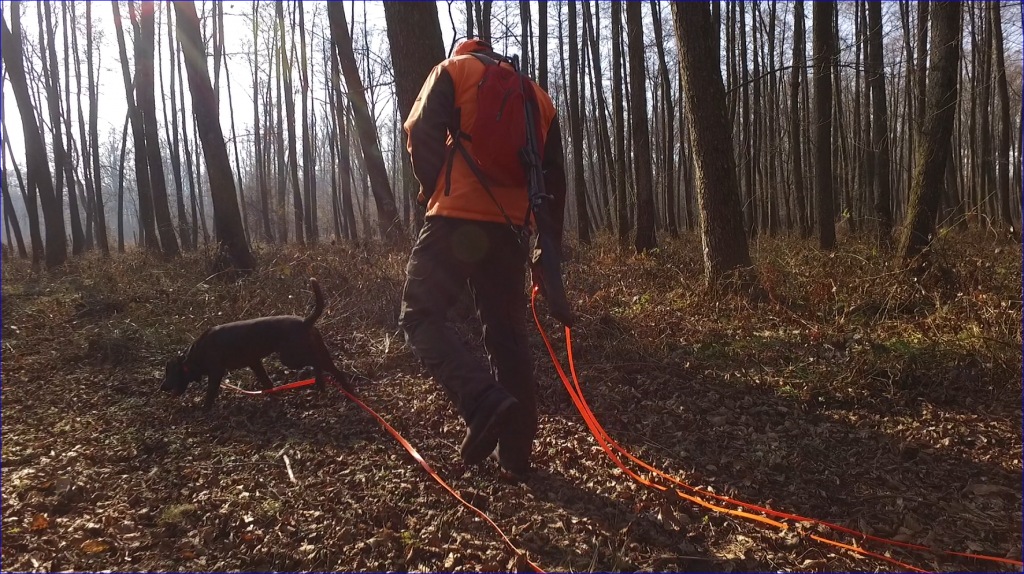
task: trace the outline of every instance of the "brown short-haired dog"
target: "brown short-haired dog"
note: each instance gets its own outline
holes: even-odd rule
[[[317,390],[324,389],[324,372],[331,374],[349,393],[356,394],[350,382],[351,376],[336,367],[319,331],[314,325],[324,309],[324,298],[318,282],[311,278],[310,284],[315,296],[315,307],[306,318],[291,315],[266,317],[229,323],[209,328],[186,349],[168,362],[160,389],[176,396],[182,395],[190,384],[207,375],[208,381],[204,407],[211,407],[218,395],[223,377],[228,371],[248,367],[252,370],[264,390],[274,387],[262,364],[262,359],[276,352],[283,365],[291,369],[314,368]]]

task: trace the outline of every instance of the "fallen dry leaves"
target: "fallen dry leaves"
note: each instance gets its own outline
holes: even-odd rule
[[[312,251],[263,249],[259,274],[232,285],[207,279],[208,253],[160,264],[135,253],[109,262],[86,256],[56,274],[35,274],[17,261],[2,266],[2,567],[3,571],[113,570],[154,571],[525,571],[486,525],[443,493],[370,417],[335,393],[298,390],[270,400],[223,393],[216,409],[203,413],[195,388],[180,401],[157,392],[164,361],[208,325],[263,314],[304,312],[306,277],[318,277],[330,301],[319,327],[344,366],[374,380],[359,387],[366,401],[415,445],[444,478],[485,510],[533,560],[549,571],[877,572],[894,566],[813,542],[810,532],[858,545],[860,541],[806,524],[781,533],[647,491],[616,470],[592,438],[555,375],[538,336],[532,335],[543,410],[533,477],[525,483],[509,482],[492,463],[467,471],[456,461],[463,428],[442,392],[406,348],[396,325],[406,251],[321,245]],[[713,295],[700,288],[699,245],[690,237],[646,257],[624,256],[606,239],[574,253],[567,280],[580,317],[573,341],[586,399],[606,430],[632,453],[689,482],[729,496],[910,543],[1013,558],[1021,557],[1021,248],[993,245],[984,237],[968,236],[944,243],[937,255],[945,267],[916,281],[897,273],[869,246],[853,243],[831,256],[787,240],[762,240],[755,248],[758,270],[773,301],[762,303]],[[928,570],[1019,572],[1008,566],[865,545]],[[480,340],[467,298],[452,312],[452,324],[470,341]],[[268,361],[277,385],[300,378]],[[252,386],[249,373],[234,373],[231,382]]]

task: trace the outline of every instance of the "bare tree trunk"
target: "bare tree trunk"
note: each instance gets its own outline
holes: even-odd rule
[[[179,254],[179,248],[170,214],[161,153],[155,104],[154,83],[155,1],[145,0],[142,4],[140,23],[141,33],[136,45],[137,86],[138,100],[142,117],[146,143],[145,150],[147,157],[157,228],[164,255],[175,256]]]
[[[591,13],[589,0],[582,3],[586,38],[590,48],[590,59],[593,69],[591,88],[597,109],[596,124],[599,160],[602,166],[600,195],[603,199],[605,212],[602,217],[607,219],[614,231],[615,213],[614,167],[615,163],[610,133],[606,99],[604,91],[604,83],[599,44],[599,34],[594,31],[600,27],[598,2],[594,3],[593,21],[591,21]]]
[[[748,60],[748,48],[746,26],[746,7],[744,2],[738,5],[740,34],[740,58],[742,62],[742,128],[743,152],[741,156],[743,163],[743,184],[740,195],[745,229],[748,236],[754,236],[756,227],[753,205],[756,192],[754,149],[757,128],[753,125],[750,94],[751,82]],[[755,93],[754,104],[757,105],[757,98]]]
[[[834,0],[813,2],[814,103],[814,120],[816,127],[815,185],[817,189],[819,240],[821,249],[833,250],[836,246],[833,195],[831,146],[832,142],[832,63],[836,55],[836,40],[833,26]]]
[[[89,2],[85,5],[86,13],[86,34],[87,83],[89,106],[89,144],[93,150],[92,159],[92,176],[94,181],[93,186],[95,201],[97,207],[95,219],[97,241],[102,254],[105,256],[109,255],[109,245],[102,189],[102,176],[99,159],[98,125],[98,75],[94,73],[93,54],[94,44],[91,7],[93,3]]]
[[[14,235],[18,252],[20,258],[25,259],[28,257],[21,231],[20,225],[13,204],[8,187],[6,164],[6,154],[4,154],[4,164],[1,183],[2,189],[5,221],[8,222],[8,245],[11,241],[10,234],[10,227],[13,227]]]
[[[1018,234],[1020,230],[1013,230],[1013,216],[1010,205],[1010,196],[1011,192],[1009,171],[1010,151],[1010,107],[1006,71],[1003,39],[1001,6],[999,2],[992,2],[987,4],[990,11],[990,19],[992,27],[992,52],[994,56],[995,70],[995,86],[998,103],[999,132],[996,147],[996,162],[998,167],[997,184],[997,193],[1000,219],[1006,227]]]
[[[580,70],[579,55],[578,22],[576,2],[569,2],[569,90],[568,105],[570,114],[570,128],[572,136],[573,188],[577,218],[577,233],[579,241],[586,246],[590,244],[590,223],[586,198],[586,183],[584,178],[583,135],[581,116],[581,105],[585,107],[585,95],[581,103],[581,92],[579,82],[579,74]]]
[[[534,62],[530,55],[530,46],[531,42],[529,32],[531,22],[530,7],[530,2],[527,0],[519,0],[519,7],[521,36],[520,43],[521,48],[520,63],[520,69],[525,73],[530,73],[530,65]]]
[[[2,57],[8,72],[21,117],[27,155],[27,168],[30,185],[36,184],[42,206],[46,234],[45,257],[47,268],[53,268],[63,264],[67,258],[67,247],[64,226],[63,213],[57,201],[53,180],[47,160],[46,150],[39,127],[36,122],[35,109],[32,104],[24,68],[23,48],[19,18],[20,2],[15,1],[10,4],[14,31],[9,30],[5,17],[2,21]]]
[[[277,72],[276,77],[276,97],[275,104],[276,120],[275,141],[277,193],[277,218],[279,226],[279,236],[282,243],[287,245],[288,239],[288,224],[286,198],[287,193],[284,136],[284,131],[282,85],[284,73],[283,68],[283,42],[275,40],[276,47],[275,52],[276,57],[275,68]],[[283,13],[275,21],[275,38],[280,38],[283,34]],[[279,5],[281,0],[277,0]]]
[[[673,2],[672,8],[685,96],[685,108],[691,132],[690,139],[694,152],[694,165],[696,170],[697,196],[700,212],[700,230],[703,246],[705,277],[709,284],[720,285],[727,281],[738,279],[742,285],[752,282],[751,261],[744,232],[735,162],[726,112],[726,98],[720,67],[714,65],[718,48],[714,43],[713,22],[708,4],[700,2]]]
[[[328,86],[327,93],[329,118],[327,122],[331,178],[332,217],[334,230],[334,241],[340,241],[344,236],[341,209],[341,203],[338,186],[338,124],[337,120],[338,114],[334,85],[334,78],[332,74],[331,84]],[[325,42],[325,60],[332,60],[330,54],[332,50]]]
[[[805,24],[804,5],[802,0],[794,0],[794,18],[795,22],[792,67],[790,77],[790,126],[791,140],[790,147],[793,175],[793,190],[796,204],[797,216],[800,237],[806,240],[810,235],[810,227],[807,219],[801,151],[801,128],[799,108],[801,67],[805,66],[805,54],[806,50],[804,28]]]
[[[407,119],[421,87],[434,66],[444,60],[444,45],[436,7],[428,3],[386,1],[384,5],[388,36],[391,48],[392,65],[394,69],[400,121],[404,123]],[[402,145],[403,196],[414,203],[418,192],[418,186],[414,176],[407,145]],[[417,233],[422,226],[424,213],[422,208],[417,205],[412,208],[414,213],[414,228]],[[403,142],[407,141],[407,135],[403,129]]]
[[[45,257],[44,246],[40,224],[37,189],[30,173],[26,174],[24,180],[14,154],[8,134],[6,124],[2,124],[2,137],[4,146],[11,158],[12,165],[19,184],[28,217],[30,241],[32,252],[32,265],[35,270],[41,264]],[[17,7],[12,5],[13,9]]]
[[[538,69],[537,77],[539,86],[546,92],[548,91],[548,7],[547,0],[540,0],[538,3]]]
[[[134,160],[140,216],[140,236],[147,249],[151,251],[160,251],[160,246],[153,214],[153,203],[146,146],[146,140],[141,111],[136,104],[133,83],[129,69],[123,27],[117,0],[111,1],[122,67],[122,73],[126,94],[127,106],[131,124],[134,146]]]
[[[642,253],[657,248],[656,231],[656,217],[653,193],[653,183],[651,147],[648,123],[645,52],[643,40],[642,2],[625,3],[629,44],[629,72],[632,96],[630,112],[633,119],[633,161],[635,178],[636,208],[636,232],[634,246],[637,253]]]
[[[176,74],[179,72],[175,55],[176,51],[176,43],[172,25],[172,6],[168,2],[166,16],[166,27],[170,74],[170,124],[168,125],[166,105],[164,108],[164,124],[169,133],[171,147],[170,151],[172,168],[176,189],[176,207],[178,223],[179,237],[183,249],[187,251],[193,250],[196,246],[192,242],[192,236],[186,210],[184,198],[184,186],[181,165],[181,148],[179,135],[177,114],[178,106],[176,90]],[[167,96],[164,90],[163,78],[161,73],[161,92],[166,101]]]
[[[614,186],[616,203],[617,232],[619,244],[624,247],[628,244],[630,230],[627,201],[625,126],[623,94],[624,87],[622,61],[622,35],[621,4],[613,2],[610,6],[611,10],[613,74],[611,87],[613,101],[612,105],[614,130]]]
[[[404,226],[399,217],[380,148],[376,127],[367,107],[364,90],[354,56],[351,37],[348,28],[342,2],[330,2],[328,8],[332,39],[348,89],[348,95],[353,106],[356,126],[378,214],[378,224],[383,238],[394,239],[402,236]]]
[[[73,160],[73,143],[71,139],[70,120],[66,119],[61,109],[59,70],[57,63],[55,32],[52,22],[51,3],[44,3],[42,11],[45,15],[45,33],[40,29],[40,38],[41,46],[45,39],[49,65],[47,65],[47,56],[41,56],[42,61],[53,136],[53,149],[56,178],[55,195],[63,216],[63,203],[64,183],[66,180],[68,195],[69,216],[72,235],[72,253],[77,255],[84,251],[84,235],[78,209],[78,198],[75,183]],[[66,127],[68,140],[65,147],[62,124]]]
[[[285,28],[283,10],[283,0],[276,0],[275,6],[277,11],[279,26],[280,57],[282,62],[282,68],[285,109],[288,139],[288,157],[292,189],[296,240],[299,245],[305,245],[305,241],[303,229],[303,208],[302,193],[299,183],[296,144],[295,108],[294,104],[292,82],[292,65],[289,59],[285,38]]]
[[[890,170],[890,139],[888,131],[888,116],[884,70],[881,13],[881,4],[877,2],[867,2],[868,22],[868,81],[871,91],[872,121],[872,148],[874,159],[876,183],[875,212],[877,219],[878,241],[883,244],[888,244],[891,239],[893,221]]]
[[[303,194],[305,201],[304,219],[306,236],[311,243],[315,243],[317,239],[315,222],[316,218],[315,193],[313,185],[314,175],[312,145],[310,133],[308,108],[309,86],[308,62],[306,48],[305,23],[303,3],[299,0],[296,4],[299,16],[300,54],[300,64],[299,68],[301,81],[302,113],[303,165]]]
[[[993,114],[992,99],[992,54],[991,48],[992,24],[989,11],[983,10],[979,14],[979,19],[982,25],[981,48],[979,56],[981,60],[981,70],[975,69],[976,74],[980,81],[979,124],[978,128],[980,163],[979,207],[983,207],[988,226],[996,214],[992,208],[993,204],[992,198],[995,184],[995,166],[993,160],[993,149],[992,118]]]
[[[255,150],[257,175],[261,206],[261,217],[263,232],[264,241],[274,242],[274,237],[270,217],[271,209],[269,199],[269,193],[267,185],[267,169],[264,155],[263,140],[261,132],[259,105],[260,99],[259,70],[259,32],[258,3],[254,3],[252,16],[253,36],[253,63],[252,67],[253,79],[253,108],[254,146]]]
[[[90,151],[90,141],[88,137],[82,102],[82,71],[78,35],[78,27],[74,25],[68,26],[70,10],[70,22],[77,21],[74,3],[62,5],[63,19],[65,30],[70,29],[71,42],[75,71],[77,113],[78,117],[80,158],[84,180],[86,207],[85,249],[90,250],[94,249],[94,224],[97,212],[91,158],[99,153],[98,148],[94,148]],[[71,103],[68,95],[70,79],[69,74],[66,70],[67,81],[65,84],[67,101],[65,117],[65,122],[70,123],[70,113]],[[67,53],[68,39],[66,33],[65,40],[65,70],[68,66],[68,57]]]
[[[239,197],[240,211],[244,231],[247,243],[250,239],[250,235],[247,213],[247,209],[242,174],[242,166],[240,162],[238,150],[238,135],[235,126],[235,120],[230,75],[229,64],[226,58],[223,63],[227,90],[232,140],[233,153],[235,164]]]
[[[117,224],[118,246],[118,253],[125,253],[124,236],[124,192],[125,170],[127,147],[127,137],[130,118],[127,112],[123,126],[121,141],[118,180],[117,207]]]
[[[664,110],[663,116],[664,130],[662,136],[662,149],[661,158],[665,175],[665,187],[667,226],[670,236],[674,238],[678,237],[678,232],[675,181],[674,150],[675,146],[674,133],[674,127],[675,109],[671,92],[669,72],[665,55],[661,16],[660,2],[652,0],[650,4],[652,15],[658,56],[660,85]]]
[[[478,18],[479,37],[487,42],[491,42],[491,17],[493,4],[493,0],[484,0],[481,4],[481,0],[476,0],[476,10]]]
[[[205,220],[201,221],[198,212],[198,205],[200,200],[197,182],[198,175],[194,169],[192,151],[189,144],[188,133],[188,123],[185,108],[184,75],[181,57],[182,52],[180,39],[176,36],[175,41],[176,48],[172,52],[172,56],[176,63],[178,86],[178,100],[180,104],[181,115],[180,120],[180,132],[182,146],[180,152],[184,159],[184,165],[188,180],[190,196],[189,200],[190,214],[191,218],[187,230],[190,234],[188,244],[193,249],[198,248],[199,240],[199,230],[201,225],[204,232],[204,239],[206,234]],[[199,145],[198,141],[193,140],[195,144]]]
[[[213,88],[209,77],[206,58],[201,38],[194,3],[190,0],[177,0],[175,4],[179,36],[185,57],[185,67],[188,75],[193,107],[202,141],[213,201],[216,236],[234,268],[243,271],[254,269],[256,264],[245,238],[230,165],[217,111]]]
[[[1016,158],[1014,162],[1014,182],[1013,187],[1017,192],[1017,196],[1014,203],[1018,209],[1024,209],[1024,180],[1024,174],[1021,173],[1024,168],[1024,138],[1024,106],[1022,106],[1017,128],[1016,133],[1018,134],[1017,143],[1017,151]],[[1024,213],[1018,211],[1018,223],[1024,217]]]
[[[348,232],[348,238],[353,242],[358,241],[358,234],[353,203],[353,195],[352,186],[354,179],[354,173],[351,160],[351,143],[347,105],[343,99],[339,98],[338,103],[338,111],[341,116],[339,123],[341,134],[339,141],[339,147],[342,171],[341,176],[341,195],[343,219],[346,223],[346,228]],[[335,55],[335,61],[331,64],[335,67],[334,74],[335,79],[340,76]],[[340,79],[336,85],[336,93],[340,94]]]
[[[5,128],[2,136],[4,141],[0,146],[0,158],[2,158],[2,173],[0,173],[0,184],[2,184],[3,206],[5,219],[13,229],[18,252],[20,258],[25,259],[28,257],[22,234],[20,225],[13,204],[8,185],[7,159],[7,155],[4,150],[7,141]],[[0,71],[0,93],[3,93],[4,86],[6,75],[3,71]],[[18,173],[18,179],[22,186],[22,194],[25,195],[24,185],[21,179],[20,173]],[[8,245],[11,241],[10,234],[10,227],[8,227]],[[16,163],[14,168],[18,169]],[[14,161],[12,154],[12,162]]]
[[[918,146],[918,159],[898,255],[903,262],[908,262],[916,257],[926,249],[933,233],[953,129],[957,98],[957,66],[961,51],[960,32],[961,2],[957,1],[933,1],[930,12],[932,43],[930,49],[930,65],[928,77],[926,120]]]

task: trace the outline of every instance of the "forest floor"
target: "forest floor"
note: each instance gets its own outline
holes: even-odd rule
[[[900,571],[899,566],[810,540],[813,532],[933,571],[1020,572],[1015,566],[891,547],[819,528],[779,530],[665,497],[634,483],[609,461],[575,410],[534,328],[531,332],[541,396],[541,422],[532,477],[520,484],[501,474],[494,461],[468,470],[457,459],[464,426],[405,344],[396,327],[407,249],[321,245],[313,249],[259,249],[260,272],[235,284],[207,277],[213,256],[201,253],[162,263],[135,253],[105,261],[89,255],[53,273],[34,273],[21,261],[2,266],[2,571],[502,571],[519,566],[497,534],[440,488],[365,411],[332,389],[320,395],[306,387],[271,399],[223,391],[215,408],[204,412],[196,385],[180,400],[158,391],[164,363],[209,325],[262,315],[305,312],[311,300],[306,280],[317,276],[328,298],[328,310],[318,323],[341,366],[373,380],[358,386],[364,399],[418,448],[445,480],[487,512],[537,565],[550,572],[685,571],[747,572]],[[942,236],[934,254],[939,265],[916,281],[867,243],[846,242],[832,255],[791,239],[760,240],[751,247],[769,298],[759,304],[734,296],[720,297],[701,288],[700,244],[689,236],[643,258],[621,253],[609,237],[574,253],[566,279],[579,318],[573,344],[586,400],[611,437],[636,455],[691,484],[774,509],[828,521],[869,534],[940,549],[1022,559],[1022,250],[986,234]],[[480,340],[468,297],[451,316],[468,341]],[[272,360],[266,364],[277,385],[300,377]],[[252,388],[248,371],[233,373],[231,382]]]

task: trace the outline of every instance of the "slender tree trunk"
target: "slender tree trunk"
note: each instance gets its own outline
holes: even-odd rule
[[[137,87],[136,87],[146,143],[144,151],[147,155],[149,175],[158,233],[164,254],[170,256],[179,255],[179,248],[170,214],[161,151],[161,143],[159,139],[154,90],[155,1],[145,0],[142,4],[140,23],[141,31],[136,47]]]
[[[243,228],[247,242],[250,240],[250,228],[247,215],[247,206],[242,175],[242,166],[240,162],[238,150],[238,135],[235,126],[235,120],[230,75],[229,62],[225,59],[223,64],[227,89],[229,108],[229,113],[231,128],[233,153],[237,178],[238,191],[239,195],[238,201],[240,205],[240,211],[242,220]]]
[[[8,187],[6,164],[6,154],[4,154],[4,166],[1,180],[2,188],[4,211],[5,220],[8,226],[8,244],[11,244],[10,232],[10,228],[13,227],[14,237],[17,247],[18,253],[20,258],[25,259],[28,257],[21,231],[20,225],[13,204]]]
[[[342,116],[339,125],[341,136],[339,140],[339,147],[341,163],[341,197],[343,214],[349,239],[354,242],[358,241],[358,234],[353,203],[353,194],[352,185],[355,176],[351,160],[351,142],[349,124],[349,116],[346,102],[339,98],[339,112]],[[335,61],[331,64],[335,67],[334,77],[340,77],[335,53]],[[340,95],[339,79],[336,89]]]
[[[61,109],[59,70],[57,63],[55,30],[52,21],[51,3],[43,3],[46,25],[45,34],[49,66],[43,57],[43,65],[53,138],[55,167],[57,175],[56,198],[63,214],[63,201],[64,185],[61,180],[67,183],[69,215],[72,237],[72,254],[81,254],[85,248],[84,234],[80,218],[73,160],[73,143],[68,108],[66,116]],[[66,130],[67,142],[66,147],[62,128],[62,124]],[[42,30],[39,42],[43,41]],[[65,56],[65,63],[69,59]]]
[[[476,10],[478,17],[478,26],[480,33],[480,38],[491,43],[491,17],[493,4],[493,0],[484,0],[483,2],[476,0]]]
[[[0,158],[2,158],[2,174],[0,174],[0,184],[2,184],[3,204],[5,218],[13,229],[18,252],[20,258],[25,259],[28,257],[27,251],[24,242],[18,218],[14,208],[8,185],[7,159],[7,155],[4,150],[6,146],[6,133],[3,134],[4,143],[0,147]],[[0,93],[3,93],[4,85],[4,79],[0,77]],[[9,226],[8,231],[8,245],[11,242]],[[0,72],[0,76],[5,76],[4,72]],[[18,177],[20,183],[21,177],[19,172]],[[23,188],[23,196],[25,195]]]
[[[444,45],[437,11],[435,5],[423,3],[387,1],[384,6],[392,63],[395,72],[396,92],[401,123],[406,121],[421,87],[435,65],[444,60]],[[418,185],[414,176],[407,144],[407,134],[402,129],[402,150],[403,194],[406,199],[414,201],[418,193]],[[416,232],[421,228],[424,216],[423,209],[417,205],[413,209],[415,215],[413,224]],[[338,102],[343,97],[338,92]]]
[[[274,242],[274,237],[270,217],[271,211],[266,173],[267,171],[263,145],[263,138],[261,133],[260,110],[259,102],[261,94],[259,80],[259,26],[258,3],[254,3],[252,16],[253,38],[253,63],[252,67],[253,79],[253,122],[257,177],[260,197],[262,227],[264,241]]]
[[[19,17],[21,3],[16,1],[11,3],[13,30],[9,29],[5,17],[2,21],[2,58],[10,78],[11,85],[21,116],[27,156],[27,167],[30,189],[33,184],[37,187],[42,207],[46,234],[45,257],[47,268],[53,268],[63,264],[67,258],[67,248],[62,208],[57,201],[53,180],[47,160],[47,154],[30,96],[24,66],[23,47]]]
[[[130,118],[130,112],[126,115],[122,133],[120,154],[117,202],[117,209],[118,219],[117,223],[118,235],[118,253],[125,253],[124,236],[124,196],[125,168],[127,148],[127,137]]]
[[[821,249],[831,250],[836,248],[833,194],[831,141],[832,143],[832,62],[836,55],[836,42],[833,26],[833,15],[836,5],[834,1],[817,1],[813,3],[814,101],[814,121],[816,126],[815,183],[817,190],[819,240]]]
[[[205,156],[213,201],[215,230],[217,238],[234,268],[243,271],[254,269],[256,264],[245,238],[230,165],[217,111],[213,88],[209,77],[206,58],[201,38],[194,3],[190,0],[177,0],[175,4],[179,36],[185,57],[185,66],[188,76],[194,111]]]
[[[752,281],[751,262],[744,232],[736,169],[726,112],[726,98],[720,67],[714,65],[718,46],[714,45],[713,22],[708,4],[700,2],[673,2],[672,8],[685,96],[685,108],[691,129],[690,140],[693,148],[706,280],[713,286],[737,278],[742,285]]]
[[[902,261],[908,262],[922,253],[927,247],[934,231],[935,217],[938,207],[953,129],[957,98],[957,66],[961,51],[960,30],[961,5],[959,1],[939,1],[931,2],[930,15],[932,37],[928,77],[926,119],[917,150],[918,159],[898,255]]]
[[[153,203],[146,146],[146,141],[141,109],[136,105],[132,80],[128,65],[127,54],[123,30],[123,25],[117,0],[111,1],[122,67],[122,73],[135,150],[133,154],[140,216],[140,239],[149,251],[161,251],[153,214]]]
[[[623,94],[624,84],[621,49],[623,40],[622,39],[621,4],[613,2],[610,6],[611,10],[612,45],[613,74],[611,87],[613,103],[614,144],[615,150],[614,156],[615,170],[614,185],[616,204],[617,228],[619,244],[624,247],[628,244],[630,230],[627,200],[625,126]]]
[[[740,58],[742,62],[742,106],[743,110],[741,131],[744,151],[741,156],[743,164],[743,185],[741,191],[741,202],[746,232],[749,237],[755,233],[756,225],[754,218],[753,206],[756,195],[755,190],[755,181],[754,140],[756,136],[756,130],[753,126],[750,95],[751,81],[748,60],[748,48],[746,26],[746,7],[744,2],[738,5],[740,28]],[[757,99],[755,93],[754,104],[757,105]]]
[[[314,176],[312,143],[310,133],[308,104],[309,92],[309,75],[308,71],[309,61],[307,57],[306,46],[305,23],[303,2],[296,2],[299,17],[300,53],[300,64],[299,68],[301,83],[302,111],[303,171],[303,194],[305,201],[304,221],[305,225],[305,235],[312,244],[317,240],[315,228],[316,211],[315,206],[315,191],[313,185]]]
[[[884,71],[881,14],[881,3],[871,1],[866,3],[868,16],[868,81],[871,93],[872,121],[872,149],[874,156],[874,174],[876,179],[874,188],[877,192],[874,206],[877,219],[878,241],[883,244],[888,244],[891,239],[893,221],[890,170],[890,140],[888,132],[888,114]]]
[[[340,241],[344,236],[341,209],[341,204],[338,186],[338,163],[337,159],[338,153],[338,110],[336,94],[334,83],[335,78],[332,73],[331,82],[328,86],[327,93],[329,118],[327,122],[331,179],[332,216],[334,231],[334,241]],[[330,54],[332,50],[325,44],[325,60],[333,60]]]
[[[288,55],[288,50],[285,39],[285,27],[283,9],[283,0],[276,0],[275,4],[279,25],[280,56],[282,63],[282,70],[286,121],[288,138],[288,158],[292,190],[296,240],[299,245],[305,245],[303,226],[304,213],[303,208],[302,193],[299,182],[298,171],[296,141],[295,111],[292,82],[292,65]]]
[[[95,199],[94,180],[91,173],[92,169],[91,157],[99,153],[97,147],[90,150],[90,146],[82,101],[82,70],[78,37],[76,25],[68,26],[70,12],[70,22],[77,22],[75,3],[62,4],[63,18],[65,30],[70,29],[72,51],[74,60],[76,91],[76,105],[78,118],[80,159],[84,182],[86,206],[85,213],[85,248],[91,251],[94,247],[94,224],[97,211]],[[65,120],[69,124],[71,103],[67,92],[70,81],[68,76],[66,83],[66,98],[68,102],[66,107]],[[65,39],[65,70],[68,66],[67,45],[67,33]]]
[[[87,83],[89,106],[89,144],[93,151],[92,158],[92,176],[94,181],[93,185],[96,208],[95,222],[96,228],[96,239],[102,254],[107,257],[110,253],[102,189],[102,176],[99,159],[98,122],[98,74],[94,74],[94,42],[92,20],[91,2],[87,2],[85,6],[86,14],[86,35]]]
[[[529,29],[531,20],[529,0],[519,0],[520,29],[521,33],[520,46],[521,46],[520,65],[520,69],[525,73],[529,74],[530,66],[532,62],[530,55],[530,41]]]
[[[656,0],[650,2],[658,56],[660,85],[664,110],[663,117],[664,131],[662,135],[662,141],[663,147],[661,155],[665,177],[664,181],[666,202],[667,228],[671,238],[678,238],[677,210],[676,203],[674,152],[675,145],[674,134],[674,128],[675,108],[671,91],[669,72],[665,55],[661,16],[660,2]]]
[[[800,237],[806,240],[810,235],[810,228],[807,219],[801,151],[801,129],[799,108],[801,68],[805,65],[805,56],[806,50],[804,30],[805,17],[804,12],[804,5],[802,0],[794,0],[794,17],[795,21],[792,66],[790,77],[790,126],[791,142],[790,146],[792,166],[793,184],[793,191],[796,204],[797,215]]]
[[[1013,186],[1017,193],[1015,200],[1015,206],[1019,209],[1024,209],[1024,177],[1023,171],[1024,167],[1024,137],[1024,106],[1022,106],[1016,132],[1018,136],[1017,141],[1017,151],[1016,158],[1014,162],[1014,182]],[[1024,213],[1018,211],[1018,223],[1024,217]]]
[[[581,116],[581,105],[585,107],[585,97],[581,100],[581,92],[579,82],[580,73],[579,54],[578,22],[576,2],[569,2],[569,93],[568,104],[570,115],[570,128],[572,136],[573,192],[577,216],[577,233],[579,241],[586,246],[590,244],[590,225],[586,195],[586,183],[584,178],[583,135]]]
[[[657,248],[656,233],[656,218],[653,191],[653,183],[651,147],[648,120],[646,80],[645,49],[643,41],[642,2],[625,3],[629,45],[629,72],[632,96],[630,112],[634,120],[632,125],[633,143],[632,147],[635,179],[636,206],[636,233],[634,245],[637,254]]]
[[[996,163],[998,168],[997,183],[997,195],[999,203],[999,213],[1002,223],[1008,228],[1013,230],[1013,216],[1010,205],[1010,182],[1009,167],[1011,142],[1010,137],[1010,109],[1003,41],[1001,6],[999,2],[986,3],[990,11],[990,19],[992,27],[992,52],[994,56],[995,70],[995,87],[998,104],[999,131],[996,146]],[[1014,231],[1019,234],[1019,229]]]
[[[287,191],[284,134],[282,83],[284,74],[283,69],[283,43],[276,40],[274,52],[276,57],[275,68],[277,72],[276,77],[276,97],[274,106],[276,114],[275,145],[277,192],[277,218],[279,226],[279,236],[282,243],[287,245],[288,239],[288,225],[286,195]],[[275,37],[280,38],[283,34],[283,15],[275,20]]]
[[[538,1],[538,31],[539,35],[538,42],[538,83],[542,90],[548,92],[548,32],[547,28],[548,24],[548,2],[545,0]]]
[[[21,190],[22,197],[28,217],[30,242],[32,251],[32,265],[34,269],[38,268],[45,257],[42,231],[40,225],[37,192],[31,173],[26,174],[24,179],[15,157],[7,131],[6,124],[3,124],[1,129],[4,148],[11,159],[12,165]]]
[[[348,89],[348,95],[354,109],[356,126],[378,214],[378,223],[382,236],[392,240],[402,236],[404,227],[399,217],[380,148],[376,127],[367,107],[363,85],[357,68],[342,2],[332,2],[327,5],[332,39]]]
[[[166,105],[164,108],[164,123],[169,131],[171,163],[176,189],[176,207],[178,223],[179,237],[183,249],[187,251],[195,250],[195,246],[192,241],[192,237],[184,199],[184,180],[182,174],[181,144],[179,135],[177,110],[179,109],[177,94],[177,81],[176,76],[179,71],[177,63],[176,50],[177,43],[173,31],[172,23],[173,10],[172,5],[168,2],[166,14],[166,28],[170,75],[170,125],[168,126]],[[167,96],[164,91],[162,73],[161,75],[161,91],[166,102]],[[184,128],[184,120],[182,126]]]
[[[614,230],[615,212],[615,194],[614,185],[615,177],[614,172],[615,168],[609,124],[607,106],[607,102],[604,91],[604,84],[599,37],[595,30],[600,30],[599,7],[598,2],[594,3],[593,23],[591,19],[590,3],[585,0],[582,4],[585,25],[584,29],[590,48],[590,60],[593,66],[593,71],[591,87],[597,109],[598,153],[603,167],[601,177],[601,188],[605,206],[605,215],[610,225]]]

